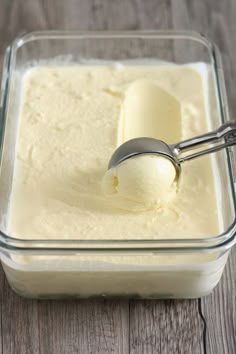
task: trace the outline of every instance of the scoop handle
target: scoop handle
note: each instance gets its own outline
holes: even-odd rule
[[[171,146],[173,150],[180,163],[214,152],[218,151],[222,149],[236,144],[236,123],[232,122],[227,122],[219,127],[217,130],[189,139],[180,142]],[[190,152],[195,149],[199,149],[197,152],[193,153]],[[206,145],[212,144],[212,146],[207,148]],[[183,152],[185,154],[182,156]]]

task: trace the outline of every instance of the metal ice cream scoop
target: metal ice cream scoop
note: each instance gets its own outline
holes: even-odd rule
[[[166,157],[174,164],[178,177],[181,172],[181,164],[186,161],[211,153],[236,144],[236,123],[229,122],[222,125],[216,130],[175,144],[169,145],[161,140],[145,137],[136,138],[129,140],[118,147],[113,154],[108,165],[108,169],[115,167],[126,160],[139,155],[148,154],[153,154]],[[195,152],[193,152],[194,149],[199,149]],[[210,144],[210,146],[206,147]]]

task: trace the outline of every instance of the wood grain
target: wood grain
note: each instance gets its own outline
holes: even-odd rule
[[[39,352],[38,318],[38,312],[37,301],[22,299],[11,290],[4,276],[1,283],[2,293],[2,302],[1,300],[2,307],[1,311],[2,325],[1,331],[2,345],[2,350],[3,354],[7,353],[8,354],[22,353],[29,354],[38,354]],[[3,272],[1,268],[1,278],[3,278]]]
[[[207,320],[207,345],[211,354],[219,353],[236,354],[236,305],[235,307],[236,299],[236,278],[235,274],[236,264],[236,250],[234,248],[223,276],[219,285],[211,295],[202,299],[202,307],[204,315]]]
[[[127,334],[129,331],[129,313],[128,309],[129,305],[127,301],[97,300],[89,301],[42,301],[38,303],[39,317],[39,323],[40,349],[41,353],[51,353],[60,354],[81,353],[85,354],[94,353],[104,354],[113,353],[121,354],[129,352],[129,344]]]
[[[0,301],[1,318],[0,327],[0,353],[9,354],[41,353],[46,354],[79,353],[83,354],[92,353],[148,353],[172,354],[177,353],[197,354],[204,353],[203,342],[203,322],[199,315],[198,301],[111,301],[37,301],[21,299],[11,291],[1,270],[0,275],[1,290]],[[235,82],[236,78],[236,67],[234,63],[236,56],[236,0],[200,0],[196,1],[192,0],[83,0],[0,0],[0,63],[3,51],[11,40],[21,32],[43,29],[156,29],[165,28],[192,29],[206,33],[210,38],[218,44],[223,55],[231,116],[236,118]],[[236,293],[235,275],[236,271],[236,249],[234,249],[230,258],[221,282],[213,294],[203,299],[201,303],[207,326],[207,353],[222,354],[236,354],[236,311],[235,307]]]
[[[203,324],[198,312],[198,305],[197,301],[130,301],[130,353],[135,354],[142,353],[151,354],[162,353],[160,354],[179,353],[189,353],[200,354],[204,353],[203,348],[202,334],[203,332]]]

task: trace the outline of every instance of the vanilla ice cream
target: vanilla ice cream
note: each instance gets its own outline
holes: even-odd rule
[[[217,235],[219,231],[219,222],[211,155],[183,164],[181,179],[177,194],[166,207],[132,213],[127,210],[139,201],[163,203],[165,198],[170,199],[176,188],[171,189],[170,194],[165,192],[173,182],[174,170],[168,163],[162,161],[169,173],[161,191],[156,181],[159,169],[152,158],[139,160],[146,164],[145,172],[141,170],[137,159],[121,165],[117,173],[120,185],[116,187],[116,179],[113,175],[111,186],[129,199],[126,200],[126,209],[120,208],[120,198],[111,198],[104,194],[101,182],[106,171],[108,162],[113,152],[122,142],[138,136],[149,136],[172,143],[207,131],[207,112],[204,94],[202,72],[206,74],[206,67],[196,64],[191,66],[157,65],[103,65],[59,66],[42,66],[28,70],[24,77],[19,129],[8,227],[10,234],[17,238],[38,239],[108,239],[136,239],[189,238],[200,238]],[[139,194],[136,194],[137,183],[140,187]],[[130,177],[125,180],[121,177],[125,174]],[[129,168],[130,162],[135,169]],[[143,178],[135,180],[137,175]],[[142,96],[142,101],[136,98]]]

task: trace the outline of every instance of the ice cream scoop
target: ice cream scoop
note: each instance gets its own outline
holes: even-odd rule
[[[103,190],[106,195],[120,198],[119,201],[119,206],[126,209],[138,210],[136,209],[158,208],[164,206],[176,196],[176,185],[175,180],[176,174],[174,165],[169,160],[162,156],[144,154],[124,161],[117,166],[109,169],[104,176],[102,183]]]
[[[194,137],[190,139],[182,141],[178,143],[170,145],[160,140],[152,138],[144,137],[137,138],[127,141],[118,147],[118,148],[113,154],[108,165],[108,170],[115,167],[127,160],[138,156],[139,155],[152,155],[161,156],[171,161],[175,168],[176,172],[176,178],[179,178],[181,171],[181,164],[186,161],[211,153],[236,144],[236,123],[229,122],[220,126],[217,130],[209,132],[209,133]],[[193,152],[194,149],[199,149],[195,152]]]

